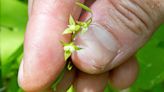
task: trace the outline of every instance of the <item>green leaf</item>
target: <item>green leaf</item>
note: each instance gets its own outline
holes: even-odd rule
[[[9,28],[11,29],[15,29],[19,31],[24,31],[25,29],[28,17],[27,10],[27,4],[25,4],[17,0],[1,0],[0,3],[0,26],[3,27]]]
[[[68,51],[65,51],[64,54],[64,58],[66,62],[67,60],[70,56],[71,56],[72,52]]]
[[[75,50],[77,51],[83,49],[77,46],[75,46]]]
[[[76,2],[76,4],[85,10],[91,13],[92,13],[92,10],[90,8],[83,4],[79,2]]]
[[[69,25],[75,25],[76,24],[74,19],[72,15],[70,15],[69,21]]]
[[[92,21],[92,18],[90,18],[85,22],[78,21],[77,24],[81,26],[81,34],[84,34],[88,29],[88,28]]]
[[[74,34],[78,33],[80,30],[80,26],[78,25],[68,25],[69,28],[66,28],[63,33],[64,34],[72,34],[70,33]]]
[[[15,61],[20,54],[22,54],[23,50],[23,40],[24,32],[22,31],[10,31],[9,29],[2,27],[0,27],[0,40],[1,38],[0,46],[1,50],[0,51],[1,55],[2,71],[2,76],[5,77],[11,74],[12,72],[11,73],[12,66],[13,68],[15,63],[16,63]]]
[[[80,26],[78,25],[75,26],[75,31],[78,32],[80,31]]]
[[[71,55],[74,51],[76,51],[82,49],[77,46],[72,42],[68,43],[64,43],[63,41],[60,41],[61,43],[64,47],[64,58],[66,62],[67,60]]]
[[[72,33],[72,30],[70,28],[66,28],[63,33],[64,34],[68,34]]]
[[[160,48],[158,43],[163,42],[164,40],[164,35],[163,37],[164,31],[164,25],[162,25],[159,29],[153,36],[147,44],[137,53],[137,57],[140,65],[140,70],[138,78],[135,84],[134,83],[134,87],[135,87],[139,88],[143,90],[147,90],[152,88],[156,85],[164,81],[164,50],[161,46]],[[161,45],[160,46],[163,44],[161,43]]]
[[[164,41],[160,41],[157,46],[160,48],[164,48]]]
[[[84,24],[84,22],[78,21],[77,20],[77,24],[80,26],[83,26]]]
[[[66,91],[69,92],[75,92],[75,88],[74,90],[73,85],[71,85],[71,87]]]
[[[7,91],[8,92],[16,92],[20,89],[19,88],[17,81],[17,75],[16,75],[12,76],[12,77],[9,83],[7,89],[6,87]]]

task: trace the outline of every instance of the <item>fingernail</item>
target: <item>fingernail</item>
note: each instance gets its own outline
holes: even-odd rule
[[[78,67],[85,72],[88,72],[97,73],[105,71],[105,68],[108,63],[116,56],[119,46],[118,42],[114,36],[107,30],[105,28],[98,24],[94,24],[90,26],[87,32],[83,34],[79,34],[75,42],[78,45],[83,49],[78,51],[77,51],[74,56],[76,58],[74,62],[79,65],[76,67]],[[77,59],[79,60],[76,60]],[[76,62],[77,61],[79,62]]]

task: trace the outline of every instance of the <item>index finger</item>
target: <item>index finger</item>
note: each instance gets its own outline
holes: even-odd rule
[[[79,15],[80,11],[77,12],[77,10],[75,6],[75,1],[77,0],[35,0],[32,9],[28,23],[27,30],[25,36],[24,51],[24,55],[23,60],[20,67],[18,81],[19,81],[19,85],[26,91],[33,91],[35,92],[43,90],[49,87],[59,74],[63,68],[65,64],[62,45],[60,44],[60,40],[68,41],[69,40],[69,36],[63,36],[62,33],[67,26],[67,24],[68,18],[71,13],[77,18]]]

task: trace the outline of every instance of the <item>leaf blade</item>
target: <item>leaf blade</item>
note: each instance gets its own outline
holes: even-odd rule
[[[75,3],[83,9],[91,13],[92,13],[92,10],[90,8],[83,4],[79,2],[77,2]]]
[[[71,34],[72,33],[72,29],[71,31],[68,27],[67,30],[66,28],[62,34]]]
[[[71,55],[72,53],[69,51],[65,51],[64,54],[64,58],[66,62],[67,60]]]
[[[75,25],[76,24],[74,19],[72,15],[70,15],[69,22],[70,25]]]

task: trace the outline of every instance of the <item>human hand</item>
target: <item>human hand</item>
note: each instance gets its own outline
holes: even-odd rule
[[[93,14],[93,20],[92,24],[89,29],[85,34],[78,36],[75,42],[84,49],[77,52],[73,53],[72,57],[74,65],[79,69],[76,73],[75,81],[73,83],[77,92],[102,92],[108,80],[110,80],[111,85],[117,88],[125,88],[132,84],[136,78],[138,70],[138,66],[135,58],[134,57],[135,52],[149,39],[151,35],[162,22],[164,22],[164,2],[161,0],[98,0],[94,2],[94,0],[89,0],[85,2],[92,6],[91,7]],[[29,20],[25,37],[25,42],[24,57],[20,67],[19,74],[19,84],[25,91],[32,92],[48,91],[50,86],[60,73],[64,66],[66,62],[64,61],[63,48],[59,41],[62,40],[69,41],[70,35],[62,35],[62,33],[68,24],[68,20],[70,13],[78,20],[82,9],[75,5],[75,0],[29,0]],[[75,72],[74,68],[72,71],[68,72],[59,86],[57,90],[64,89],[68,87],[74,78]],[[83,20],[87,19],[90,15],[87,13],[83,13],[80,19]]]

